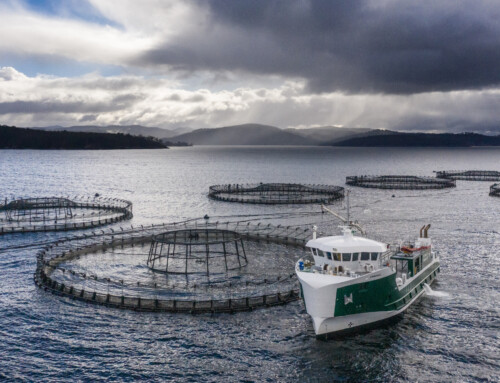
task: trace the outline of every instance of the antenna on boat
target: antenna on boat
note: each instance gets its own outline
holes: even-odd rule
[[[344,217],[328,208],[324,205],[323,204],[321,205],[322,211],[325,211],[333,215],[349,227],[353,227],[359,230],[359,231],[362,235],[366,235],[366,233],[364,229],[358,224],[350,221],[350,208],[349,197],[350,191],[348,188],[346,191],[347,200],[346,198],[347,206],[347,218]]]

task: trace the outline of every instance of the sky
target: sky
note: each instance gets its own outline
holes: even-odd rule
[[[306,128],[320,126],[385,129],[407,131],[500,133],[500,1],[496,0],[371,0],[23,0],[0,0],[0,124],[20,126],[125,125],[135,124],[166,128],[207,128],[249,123],[258,123],[287,128]]]

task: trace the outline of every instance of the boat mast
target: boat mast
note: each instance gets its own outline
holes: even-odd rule
[[[350,221],[350,205],[349,198],[350,190],[348,189],[346,190],[347,202],[347,218],[344,217],[328,208],[324,205],[321,205],[322,210],[327,212],[333,215],[340,220],[345,224],[350,227],[353,227],[359,230],[362,235],[366,235],[366,233],[362,227],[358,224]]]
[[[346,194],[347,212],[347,224],[350,225],[350,200],[349,202],[350,189],[346,189]]]

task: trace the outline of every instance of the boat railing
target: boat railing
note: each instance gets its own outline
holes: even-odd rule
[[[312,264],[309,264],[307,267],[305,263],[300,263],[304,261],[300,258],[295,267],[297,271],[303,272],[320,274],[325,275],[342,276],[347,277],[356,278],[365,273],[351,270],[347,268],[342,270],[336,267],[330,268],[325,270],[323,267]]]
[[[390,265],[390,258],[394,253],[392,249],[391,251],[390,247],[388,250],[382,253],[381,254],[379,258],[379,267],[382,267]]]

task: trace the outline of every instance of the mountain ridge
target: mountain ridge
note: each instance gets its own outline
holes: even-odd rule
[[[373,130],[366,128],[348,128],[332,126],[323,126],[319,127],[298,129],[284,129],[284,130],[304,137],[313,139],[319,142],[323,145],[340,140],[349,138],[357,136],[361,134],[365,134]]]
[[[102,126],[86,125],[67,127],[56,126],[41,128],[30,128],[48,131],[54,131],[112,133],[130,134],[161,139],[163,143],[169,145],[184,146],[188,144],[201,145],[274,145],[283,146],[287,145],[304,146],[359,146],[398,147],[421,146],[431,147],[442,146],[498,146],[496,136],[488,136],[477,133],[421,133],[401,132],[381,129],[359,128],[351,128],[332,126],[323,126],[312,128],[295,129],[291,128],[281,129],[275,126],[252,123],[235,125],[212,128],[193,129],[187,128],[166,129],[133,125],[122,126],[116,125]]]
[[[173,141],[181,141],[188,142],[195,145],[319,145],[318,141],[313,139],[294,134],[270,125],[254,124],[242,124],[240,125],[228,126],[216,128],[205,129],[198,129],[191,132],[176,136],[170,138]]]
[[[334,144],[336,146],[361,147],[462,147],[485,146],[500,146],[500,135],[494,136],[488,136],[475,133],[419,133],[391,132],[391,134],[375,135],[351,138]]]

